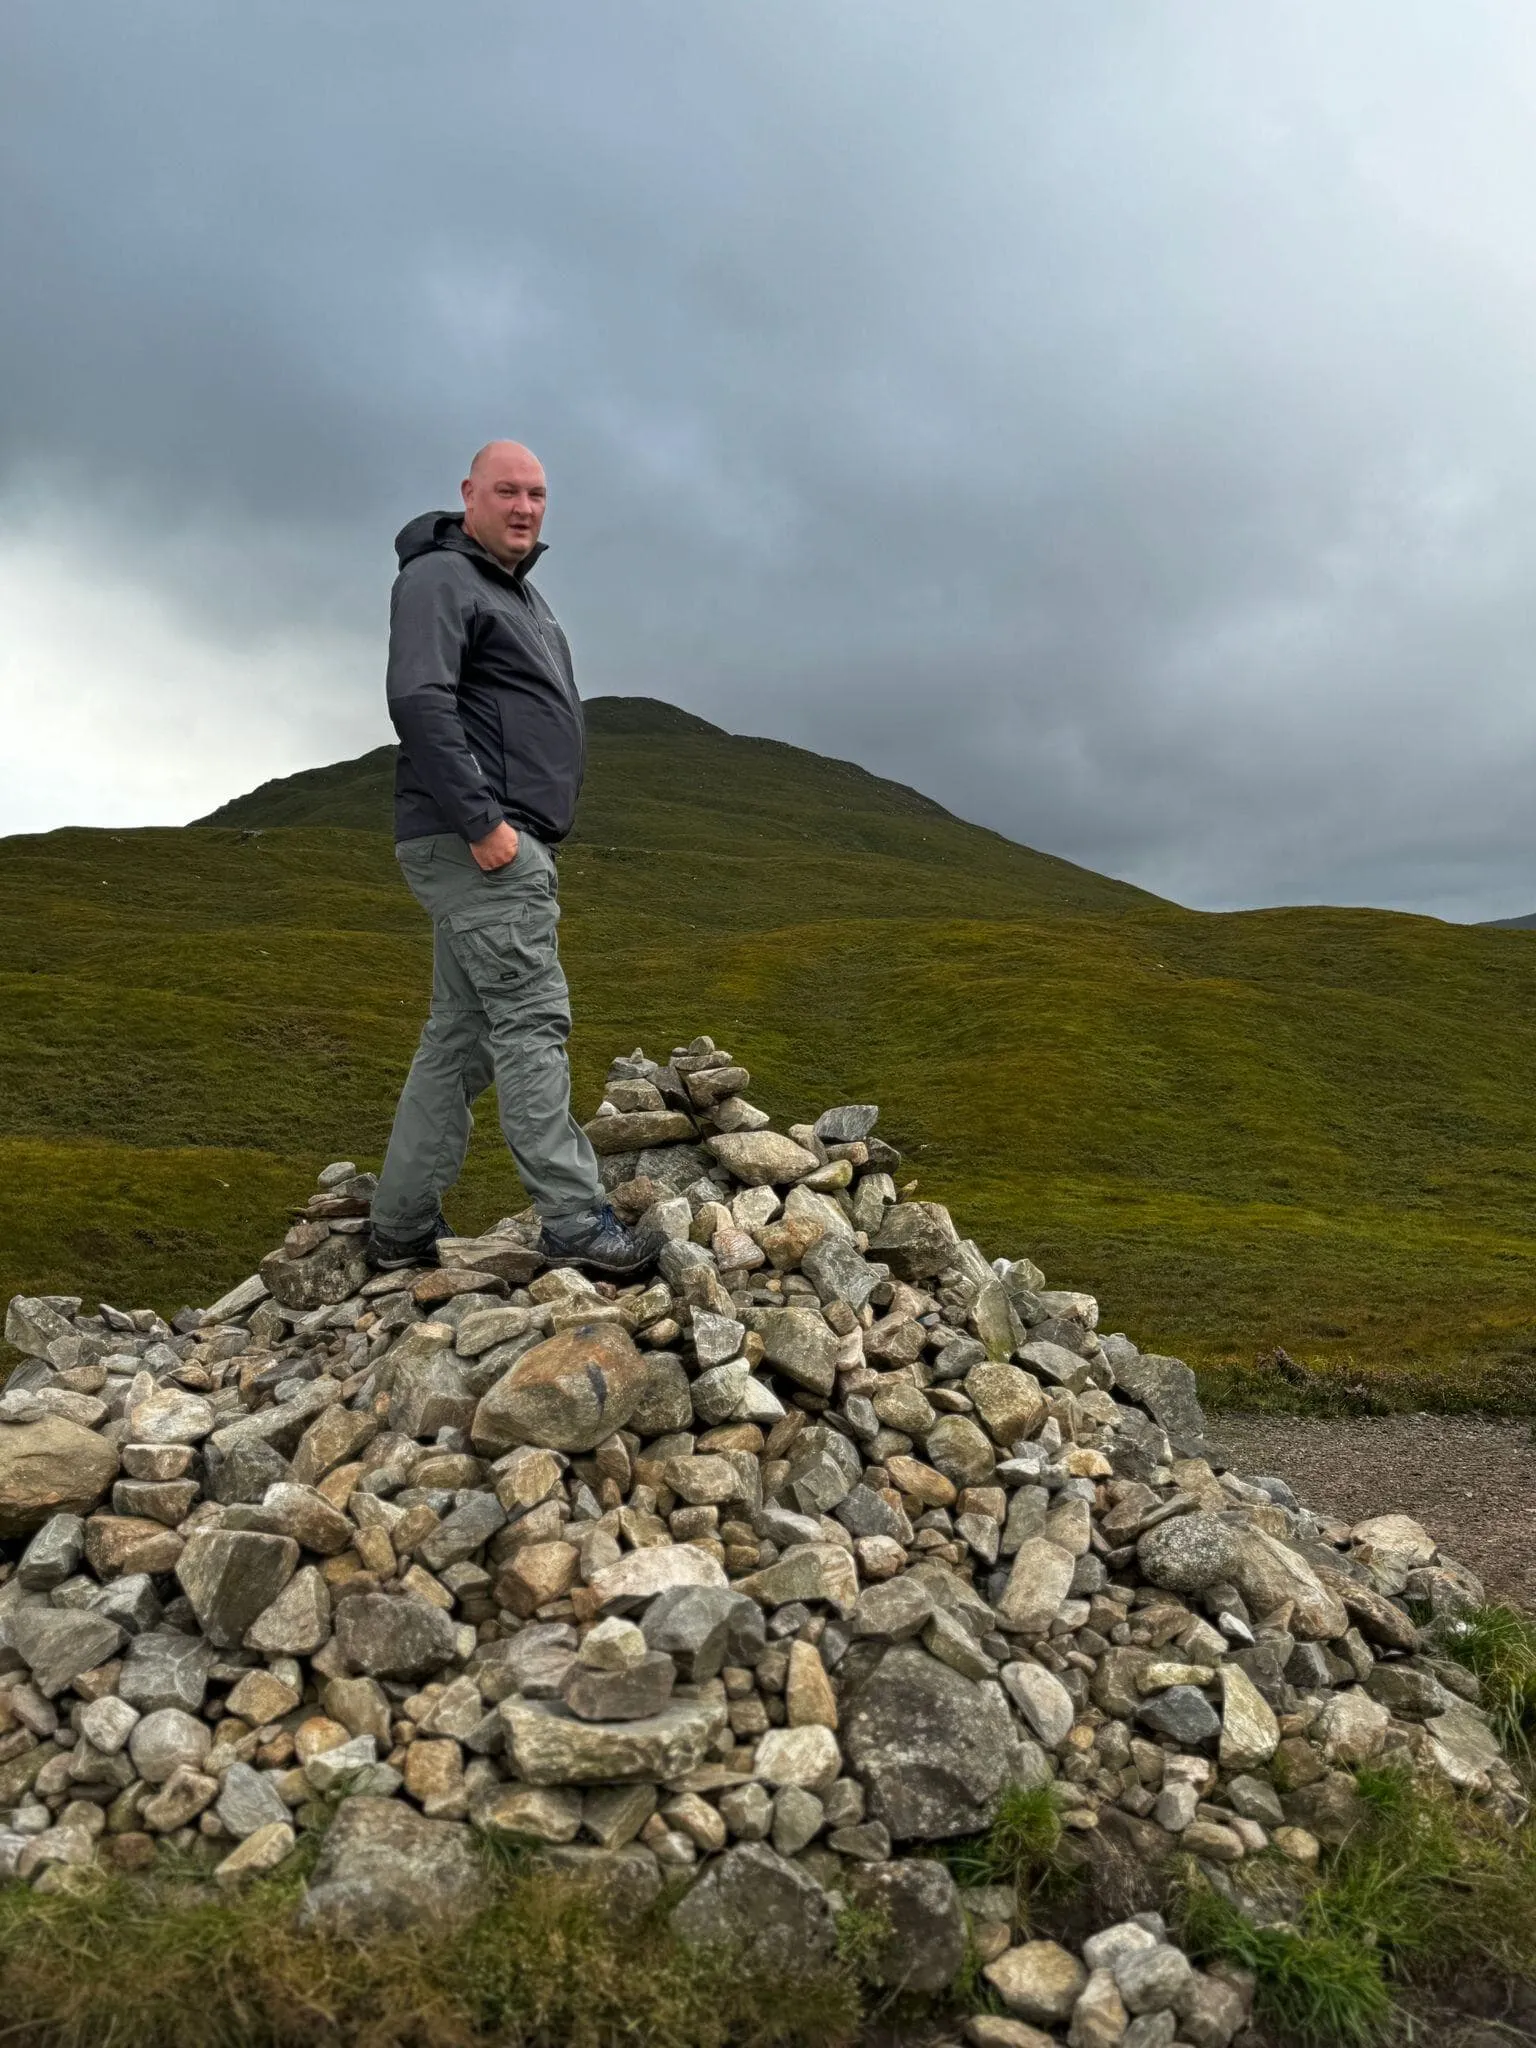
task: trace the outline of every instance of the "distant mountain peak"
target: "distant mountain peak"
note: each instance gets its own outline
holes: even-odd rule
[[[589,731],[610,734],[675,736],[684,732],[729,737],[726,730],[665,701],[642,696],[608,695],[585,700],[583,707]]]

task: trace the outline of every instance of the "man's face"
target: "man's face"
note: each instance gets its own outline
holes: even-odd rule
[[[529,450],[514,443],[501,443],[484,450],[462,485],[466,531],[499,561],[510,566],[523,559],[537,543],[546,506],[546,482],[542,466]]]

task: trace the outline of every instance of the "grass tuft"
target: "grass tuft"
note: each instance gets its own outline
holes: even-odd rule
[[[1482,1701],[1499,1740],[1513,1760],[1528,1767],[1536,1763],[1536,1621],[1506,1605],[1489,1604],[1446,1624],[1438,1632],[1438,1641],[1445,1654],[1474,1673],[1482,1684]]]
[[[1051,1786],[1029,1787],[1014,1785],[1003,1789],[994,1819],[984,1833],[941,1846],[941,1851],[961,1889],[998,1885],[1015,1887],[1022,1901],[1059,1872],[1057,1853],[1063,1831]]]
[[[1254,1972],[1258,1980],[1256,2018],[1279,2041],[1303,2048],[1366,2048],[1391,2036],[1401,2011],[1398,1993],[1446,1986],[1475,1976],[1526,1982],[1536,1973],[1536,1849],[1529,1826],[1513,1829],[1472,1803],[1396,1769],[1361,1769],[1355,1781],[1370,1816],[1340,1849],[1328,1856],[1290,1926],[1254,1926],[1233,1901],[1197,1874],[1186,1880],[1178,1918],[1183,1942],[1198,1959],[1224,1958]]]
[[[1370,2048],[1386,2039],[1395,2006],[1384,1976],[1381,1956],[1351,1937],[1315,1930],[1255,1926],[1228,1901],[1197,1880],[1186,1894],[1179,1932],[1186,1946],[1201,1961],[1220,1957],[1253,1972],[1259,1982],[1255,2011],[1266,2027],[1298,2048]]]

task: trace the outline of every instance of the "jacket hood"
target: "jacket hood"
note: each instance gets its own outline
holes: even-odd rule
[[[513,570],[508,570],[474,539],[465,533],[462,512],[434,511],[422,514],[408,522],[396,536],[395,548],[400,569],[421,555],[436,551],[460,552],[469,556],[483,568],[519,583],[546,549],[544,542],[537,543]]]

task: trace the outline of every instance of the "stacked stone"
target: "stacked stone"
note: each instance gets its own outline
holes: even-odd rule
[[[1478,1707],[1476,1682],[1436,1646],[1481,1589],[1402,1514],[1344,1528],[1304,1510],[1281,1480],[1234,1475],[1208,1444],[1189,1368],[1100,1332],[1093,1298],[1051,1288],[1027,1258],[989,1262],[939,1205],[897,1188],[900,1154],[875,1136],[876,1107],[847,1104],[779,1134],[746,1098],[747,1072],[704,1037],[659,1063],[638,1052],[615,1063],[590,1130],[614,1204],[655,1249],[655,1274],[623,1288],[543,1266],[531,1214],[442,1246],[440,1267],[370,1276],[361,1254],[372,1178],[338,1161],[261,1271],[208,1309],[161,1319],[59,1297],[14,1300],[5,1336],[26,1355],[0,1401],[0,1876],[67,1887],[85,1864],[144,1865],[160,1839],[203,1848],[223,1885],[280,1864],[304,1825],[332,1819],[304,1915],[350,1933],[475,1903],[471,1829],[536,1841],[557,1867],[591,1872],[631,1904],[692,1871],[676,1924],[790,1961],[831,1949],[840,1904],[878,1908],[891,1930],[873,1969],[885,1983],[932,1991],[955,1976],[969,1940],[1012,2018],[976,2017],[977,2048],[1029,2048],[1059,2026],[1072,2044],[1226,2044],[1246,2023],[1242,1976],[1193,1971],[1156,1912],[1178,1851],[1238,1903],[1293,1886],[1360,1813],[1350,1767],[1395,1758],[1515,1812],[1521,1796]],[[1010,1785],[1049,1786],[1106,1922],[1078,1952],[1021,1935],[1020,1902],[1000,1887],[962,1894],[926,1846],[984,1830]]]

